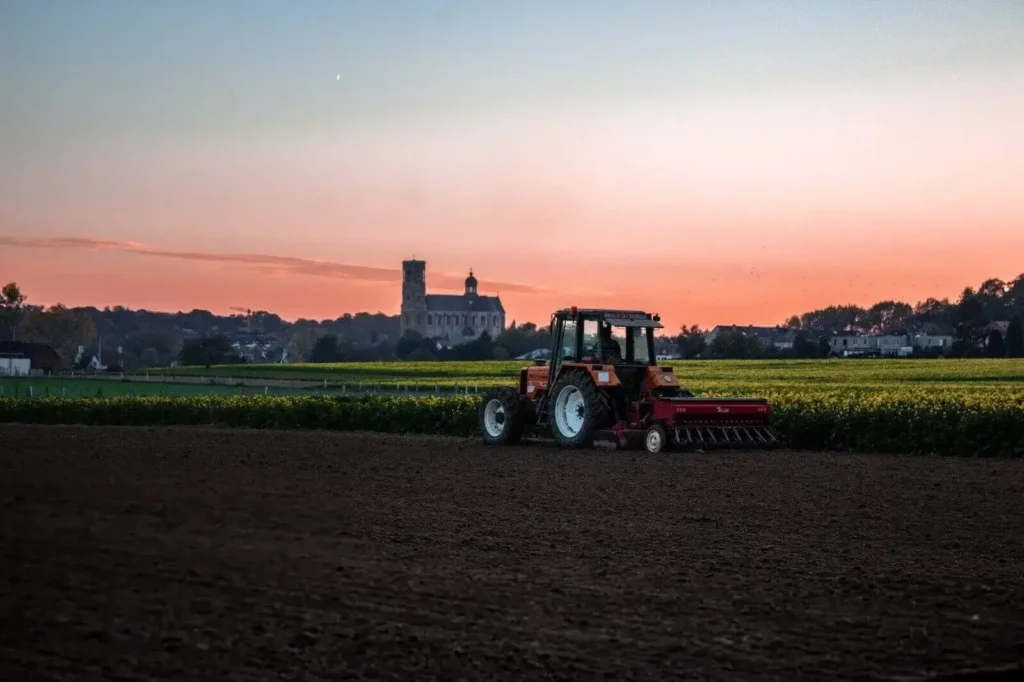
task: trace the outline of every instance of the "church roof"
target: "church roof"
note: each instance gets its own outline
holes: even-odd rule
[[[447,295],[427,294],[426,299],[426,308],[428,312],[501,313],[505,312],[499,297],[495,296],[469,295]]]

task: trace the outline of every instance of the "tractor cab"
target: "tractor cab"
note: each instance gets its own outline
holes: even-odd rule
[[[663,327],[658,316],[639,311],[621,311],[571,308],[556,312],[552,317],[550,329],[555,350],[561,350],[552,354],[553,361],[562,361],[620,365],[624,364],[649,366],[655,364],[654,330]]]
[[[580,364],[602,368],[610,366],[624,399],[636,400],[651,366],[656,365],[654,330],[663,327],[657,314],[628,310],[580,309],[574,307],[558,311],[552,316],[551,329],[553,348],[548,385],[553,385],[564,364]]]

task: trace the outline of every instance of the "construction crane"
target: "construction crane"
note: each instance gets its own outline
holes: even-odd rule
[[[252,311],[251,309],[234,306],[230,306],[230,309],[237,312],[244,313],[246,316],[246,332],[252,332]]]

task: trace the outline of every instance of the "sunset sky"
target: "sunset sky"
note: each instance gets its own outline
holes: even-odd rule
[[[642,307],[662,314],[667,324],[774,324],[795,313],[832,304],[953,296],[989,277],[1013,278],[1024,271],[1024,1],[883,0],[491,0],[115,1],[3,0],[0,17],[0,280],[18,282],[32,303],[229,312],[229,305],[268,310],[286,317],[334,318],[348,311],[399,312],[401,260],[426,259],[428,291],[456,292],[472,266],[484,294],[500,293],[510,319],[546,322],[552,308],[574,305]]]

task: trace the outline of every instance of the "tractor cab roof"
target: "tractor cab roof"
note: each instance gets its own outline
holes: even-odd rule
[[[594,319],[616,327],[663,328],[659,315],[636,310],[604,309],[580,308],[573,307],[560,310],[555,313],[555,317],[565,320],[582,319]]]

